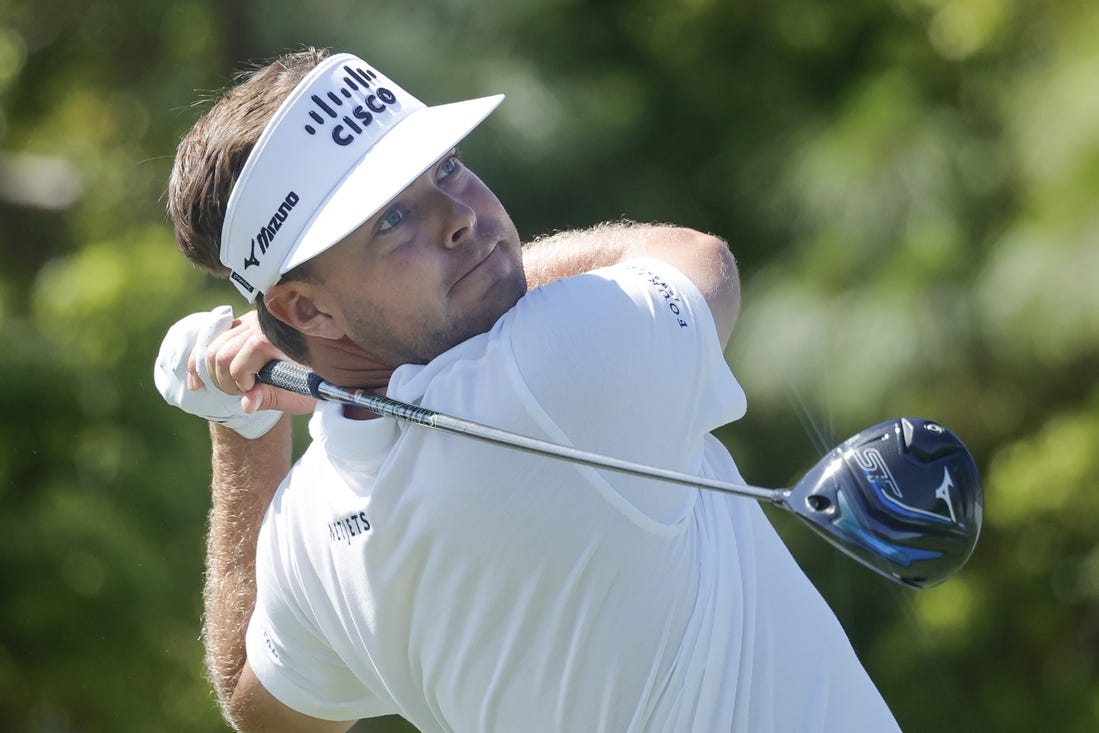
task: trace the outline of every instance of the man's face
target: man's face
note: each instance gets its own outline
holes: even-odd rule
[[[455,345],[490,328],[527,291],[517,230],[497,197],[452,153],[436,164],[342,242],[316,258],[310,271],[319,281],[319,291],[351,341],[375,357],[394,366],[404,363],[425,363]]]

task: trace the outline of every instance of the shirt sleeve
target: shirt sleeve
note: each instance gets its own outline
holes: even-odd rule
[[[299,605],[295,588],[309,592],[302,578],[291,584],[286,575],[295,566],[286,557],[294,548],[292,537],[280,532],[280,489],[260,531],[256,564],[256,605],[246,633],[246,654],[256,676],[267,690],[284,704],[306,715],[326,720],[354,720],[391,713],[376,696],[372,695],[354,676],[326,642]]]
[[[528,388],[551,419],[573,445],[620,458],[688,472],[700,469],[705,434],[744,415],[746,396],[726,363],[709,305],[690,279],[667,263],[649,259],[632,261],[575,277],[558,280],[532,292],[520,302],[509,331],[517,366]],[[630,502],[652,517],[670,521],[681,515],[688,499],[669,490],[668,486],[619,478],[613,481]]]

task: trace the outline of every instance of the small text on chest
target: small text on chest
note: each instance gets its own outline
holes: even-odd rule
[[[365,512],[361,511],[347,515],[329,523],[328,530],[330,541],[334,543],[345,543],[350,545],[353,539],[361,536],[371,529],[371,525],[366,516]]]

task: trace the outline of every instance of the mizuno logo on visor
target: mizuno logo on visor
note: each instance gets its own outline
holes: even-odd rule
[[[265,254],[280,229],[289,216],[290,212],[299,201],[299,196],[294,191],[290,191],[266,224],[262,225],[256,236],[252,238],[249,256],[243,261],[244,269],[254,266],[259,266],[260,262],[257,256],[256,250],[258,245],[259,254]]]

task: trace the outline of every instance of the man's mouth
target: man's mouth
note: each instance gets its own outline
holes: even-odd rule
[[[456,286],[465,279],[479,270],[492,256],[497,250],[499,246],[499,242],[495,242],[488,250],[485,254],[475,261],[469,269],[460,277],[455,281],[452,287]]]

